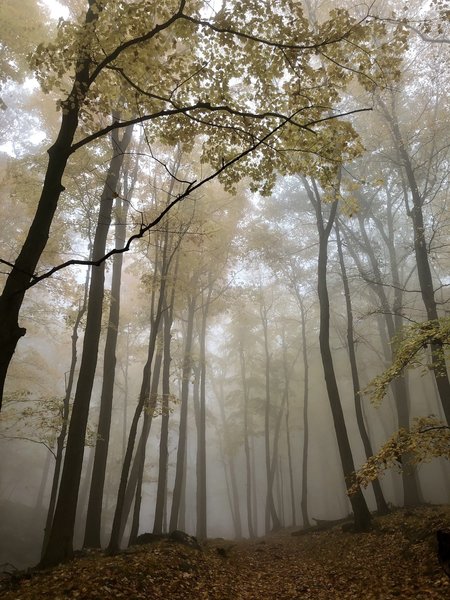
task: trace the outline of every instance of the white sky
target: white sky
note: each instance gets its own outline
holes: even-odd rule
[[[55,19],[59,19],[60,17],[67,18],[69,15],[69,11],[67,7],[62,3],[55,0],[40,0],[40,4],[44,5],[48,7],[50,12],[50,16]]]

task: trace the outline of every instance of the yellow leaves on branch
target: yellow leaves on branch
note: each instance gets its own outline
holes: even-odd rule
[[[379,403],[387,393],[387,388],[393,380],[400,376],[405,368],[411,368],[419,366],[424,366],[423,355],[424,350],[430,345],[442,350],[442,352],[433,352],[433,358],[434,362],[425,368],[437,370],[445,368],[443,361],[445,356],[444,350],[450,343],[450,318],[446,317],[436,320],[427,321],[411,325],[402,329],[398,336],[393,340],[394,358],[390,367],[371,381],[365,391],[374,403]]]
[[[399,429],[380,449],[376,454],[369,458],[366,462],[355,474],[354,484],[349,490],[349,494],[355,493],[359,486],[366,487],[371,482],[376,479],[388,469],[393,468],[400,469],[407,469],[411,465],[428,462],[435,458],[440,457],[450,459],[450,428],[434,416],[415,418],[413,425],[409,431],[403,428]]]

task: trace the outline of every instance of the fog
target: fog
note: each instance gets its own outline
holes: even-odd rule
[[[1,94],[5,105],[0,160],[2,187],[0,252],[5,315],[25,288],[18,312],[21,331],[1,338],[8,366],[1,413],[0,562],[3,570],[58,564],[83,548],[125,548],[144,533],[164,534],[179,529],[199,538],[254,539],[281,528],[299,529],[352,515],[356,530],[370,526],[370,514],[397,507],[450,502],[450,467],[443,446],[421,446],[421,436],[429,427],[448,430],[450,389],[447,360],[449,305],[449,192],[447,43],[432,43],[409,28],[401,32],[387,22],[383,35],[389,43],[376,45],[374,63],[360,65],[380,87],[355,77],[351,61],[335,73],[345,53],[335,41],[336,60],[311,54],[311,65],[295,53],[281,68],[266,48],[260,51],[270,67],[265,81],[255,51],[244,70],[245,43],[234,49],[236,63],[218,79],[219,50],[192,32],[193,56],[184,29],[147,44],[156,57],[144,73],[156,84],[151,94],[129,78],[141,81],[144,58],[136,49],[135,65],[129,55],[86,100],[80,126],[67,146],[67,166],[45,180],[58,151],[46,152],[56,138],[61,117],[53,107],[67,91],[75,62],[69,62],[58,88],[45,95],[36,85],[22,85],[29,73],[9,77]],[[34,262],[22,253],[40,206],[50,198],[52,186],[59,189],[48,237]],[[73,34],[60,22],[55,56],[39,55],[33,68],[51,83],[60,45]],[[359,470],[400,429],[411,436],[409,446],[393,445],[378,457],[374,476]],[[329,17],[325,2],[320,11],[304,3],[310,23],[322,23]],[[52,39],[57,30],[50,14],[41,13],[43,39]],[[381,393],[380,375],[404,359]],[[298,109],[296,86],[308,86],[308,103]],[[211,105],[197,99],[196,86],[211,93]],[[67,9],[73,21],[79,5],[70,1]],[[308,73],[298,80],[295,61]],[[115,17],[106,15],[103,36]],[[23,57],[29,48],[10,50]],[[296,109],[300,125],[291,122]],[[130,24],[135,36],[141,25]]]

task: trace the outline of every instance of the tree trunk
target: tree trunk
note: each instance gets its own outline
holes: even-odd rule
[[[290,435],[290,414],[289,391],[287,388],[286,393],[286,408],[285,415],[286,437],[288,460],[289,482],[290,496],[291,504],[292,526],[296,526],[296,512],[295,499],[294,476],[294,472],[292,460],[291,442]],[[287,349],[285,337],[285,330],[283,330],[283,364],[284,376],[286,383],[289,379],[287,356]]]
[[[138,424],[143,410],[150,398],[150,385],[153,359],[156,348],[157,337],[160,329],[160,325],[163,312],[162,309],[166,301],[165,297],[169,262],[168,255],[168,229],[166,226],[163,245],[163,253],[161,263],[161,281],[157,306],[151,321],[151,325],[148,349],[147,361],[144,367],[140,393],[139,398],[131,424],[127,447],[124,459],[117,497],[117,502],[116,507],[108,550],[111,554],[119,550],[123,529],[125,504],[129,479],[130,470],[137,432]],[[142,436],[142,444],[145,448],[145,436]],[[140,452],[144,452],[143,448]]]
[[[101,548],[100,534],[101,528],[102,505],[109,443],[115,377],[116,361],[116,350],[119,327],[121,279],[122,272],[123,254],[115,254],[113,260],[110,306],[107,334],[104,355],[102,384],[99,418],[97,432],[97,437],[85,528],[84,547]],[[116,205],[115,248],[124,247],[126,235],[126,218],[129,204],[127,200],[123,202],[117,195]],[[129,126],[125,131],[120,145],[116,150],[121,152],[120,159],[122,162],[131,139],[133,126]],[[120,169],[122,165],[115,165]]]
[[[391,230],[389,235],[386,235],[379,222],[375,221],[388,249],[390,256],[390,266],[394,287],[394,306],[391,307],[383,286],[383,280],[379,265],[369,238],[362,215],[358,215],[358,220],[363,242],[362,249],[367,255],[371,264],[373,281],[371,283],[371,288],[378,297],[383,312],[389,340],[393,340],[403,321],[400,310],[402,305],[402,296],[400,279],[397,266],[398,262],[393,241],[393,230],[388,202],[387,221]],[[391,385],[397,414],[398,428],[409,429],[409,397],[406,376],[394,379]],[[420,503],[420,491],[416,468],[411,465],[407,469],[403,469],[401,474],[403,486],[403,506],[413,506]],[[348,249],[361,274],[364,276],[364,271],[358,257],[351,244],[347,244]],[[385,361],[390,365],[392,361],[392,352],[390,344],[386,345],[383,341],[383,349],[389,351]],[[405,464],[409,461],[406,455],[403,460]]]
[[[244,446],[246,469],[246,494],[247,516],[247,525],[250,538],[255,538],[255,530],[253,522],[252,499],[252,481],[251,458],[249,439],[249,386],[247,381],[246,364],[243,341],[240,337],[239,344],[240,372],[243,390],[244,402]]]
[[[139,454],[136,452],[136,458],[138,462],[138,472],[133,515],[132,524],[128,545],[133,545],[138,535],[142,494],[142,487],[145,468],[146,448],[155,409],[157,404],[158,392],[158,388],[160,379],[163,353],[162,345],[158,343],[157,348],[153,371],[149,402],[144,414],[144,420],[141,437],[143,443],[139,445]]]
[[[167,492],[168,460],[169,456],[168,445],[169,429],[170,407],[170,376],[171,354],[171,332],[174,316],[174,312],[175,296],[180,254],[177,251],[171,293],[170,302],[164,306],[163,341],[163,362],[162,385],[162,410],[159,453],[159,461],[158,482],[153,533],[158,534],[165,532],[166,530],[165,520],[167,519]],[[178,157],[177,165],[179,165],[181,157],[181,152]]]
[[[83,460],[85,437],[91,396],[96,369],[101,327],[104,287],[104,277],[105,265],[103,263],[92,271],[87,311],[87,318],[80,369],[68,432],[67,445],[56,507],[48,543],[39,566],[48,567],[71,558],[73,554],[73,537],[78,496]],[[113,144],[113,153],[100,203],[98,222],[93,245],[93,261],[105,254],[107,236],[111,220],[113,197],[118,184],[123,158],[123,148],[128,145],[131,132],[125,132],[121,141],[118,137],[118,132],[114,131],[112,136]]]
[[[225,411],[224,402],[223,379],[219,384],[219,389],[216,394],[219,406],[221,421],[221,429],[223,433],[224,443],[223,458],[225,475],[227,472],[226,466],[228,461],[230,477],[230,486],[227,479],[227,491],[229,488],[229,496],[231,511],[235,532],[235,539],[242,539],[242,524],[237,481],[236,476],[236,471],[234,457],[234,448],[232,448],[229,439],[229,431]]]
[[[178,528],[180,508],[182,500],[183,485],[183,481],[185,477],[185,465],[187,438],[187,424],[188,408],[189,386],[192,369],[192,358],[191,354],[192,350],[194,321],[196,306],[195,297],[191,297],[188,302],[188,314],[182,374],[181,407],[176,469],[171,511],[169,525],[170,533]]]
[[[199,416],[197,434],[197,522],[196,535],[199,540],[204,540],[207,536],[207,498],[206,445],[206,340],[207,322],[212,292],[212,284],[210,276],[208,274],[209,282],[207,296],[202,305],[200,334],[199,343],[200,378],[199,411]]]
[[[75,79],[72,89],[63,105],[61,124],[57,139],[48,151],[49,159],[41,194],[35,214],[22,248],[6,281],[0,301],[0,410],[1,407],[7,371],[19,340],[27,331],[18,324],[20,311],[26,291],[32,282],[36,268],[47,243],[51,226],[60,196],[64,190],[62,179],[69,157],[72,152],[72,143],[78,127],[79,112],[88,89],[90,62],[82,51],[82,57],[76,62]],[[90,35],[94,35],[95,25],[102,6],[93,0],[85,16],[85,27],[91,31]]]
[[[309,367],[307,350],[306,327],[306,319],[305,310],[302,298],[298,295],[301,313],[302,339],[302,349],[304,373],[303,400],[303,423],[304,431],[302,453],[302,480],[301,507],[303,523],[303,528],[310,527],[307,496],[308,488],[308,460],[309,438],[309,419],[308,415],[309,401]]]
[[[47,515],[44,533],[44,538],[41,551],[41,558],[47,546],[51,528],[58,490],[63,456],[68,424],[70,408],[70,401],[74,380],[77,361],[77,352],[78,332],[81,321],[85,313],[87,305],[87,298],[89,286],[90,269],[88,269],[86,275],[83,300],[78,311],[72,330],[71,357],[71,361],[62,410],[62,427],[57,439],[57,443],[55,459],[55,466]]]
[[[323,220],[321,199],[316,185],[313,180],[313,191],[308,182],[304,180],[306,190],[315,209],[319,236],[318,279],[318,291],[320,314],[320,322],[319,343],[328,397],[332,414],[342,468],[347,489],[352,487],[355,468],[340,398],[330,346],[330,309],[327,285],[328,242],[330,233],[335,219],[337,207],[337,199],[332,204],[326,226]],[[367,530],[370,526],[371,518],[366,502],[360,488],[349,497],[353,511],[355,527],[357,531]]]
[[[273,495],[273,481],[274,471],[272,468],[272,460],[270,448],[270,422],[271,400],[270,384],[271,362],[271,356],[269,351],[268,330],[268,321],[267,308],[264,303],[264,300],[261,296],[260,305],[260,313],[264,336],[264,352],[265,384],[265,402],[264,425],[265,449],[266,478],[267,482],[266,502],[265,513],[265,528],[266,534],[270,532],[271,526],[274,531],[280,529],[281,525],[276,510]],[[261,285],[260,292],[262,296]]]
[[[425,233],[426,231],[422,209],[424,200],[421,196],[412,162],[404,142],[394,109],[391,115],[382,103],[385,115],[391,126],[393,136],[405,172],[412,199],[412,208],[407,211],[412,220],[414,237],[414,250],[422,299],[427,315],[427,320],[438,321],[439,317],[436,302]],[[450,425],[450,383],[442,344],[434,343],[431,345],[432,355],[432,368],[447,423]],[[408,208],[406,196],[405,202]]]
[[[173,309],[174,297],[172,293],[172,298],[170,308],[166,307],[164,319],[163,353],[162,394],[162,410],[159,455],[159,461],[158,482],[153,533],[158,534],[163,533],[163,522],[166,503],[167,489],[168,453],[169,410],[170,408],[169,402],[170,394],[170,372],[171,356],[170,352],[171,336],[171,330],[173,319]]]
[[[335,221],[335,229],[337,246],[345,299],[346,304],[347,324],[347,342],[352,379],[355,409],[357,422],[359,431],[364,448],[366,459],[369,459],[373,454],[372,446],[365,425],[362,409],[359,376],[356,359],[356,352],[354,336],[353,314],[349,284],[342,250],[342,246],[338,221]],[[387,514],[389,510],[381,488],[380,482],[377,478],[372,483],[378,514]]]

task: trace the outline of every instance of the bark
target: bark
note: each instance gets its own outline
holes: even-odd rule
[[[243,389],[244,403],[244,446],[246,470],[246,495],[247,517],[247,525],[250,538],[255,538],[255,528],[253,522],[252,497],[252,480],[251,457],[249,441],[249,385],[247,380],[246,363],[243,341],[242,336],[239,341],[239,348],[240,370],[241,380]]]
[[[97,363],[97,359],[101,328],[104,287],[104,275],[105,265],[103,263],[92,271],[87,311],[87,318],[80,369],[68,432],[67,444],[59,491],[49,540],[40,564],[43,567],[51,566],[73,557],[73,537],[84,450],[85,438],[91,396]],[[120,141],[117,131],[113,131],[113,153],[101,198],[98,222],[93,245],[93,261],[105,254],[107,236],[111,220],[113,197],[118,184],[123,158],[123,147],[127,146],[131,132],[126,132]]]
[[[25,294],[32,281],[36,268],[47,243],[51,226],[61,194],[64,190],[62,179],[69,158],[72,153],[72,143],[78,127],[79,113],[88,89],[90,62],[83,53],[76,66],[74,85],[64,105],[60,129],[56,141],[48,151],[49,160],[40,198],[34,217],[21,250],[7,279],[0,300],[0,409],[2,401],[7,372],[18,342],[27,331],[19,325],[19,315]],[[85,17],[85,29],[94,28],[101,6],[92,0]]]
[[[138,424],[144,407],[149,404],[150,396],[150,385],[153,359],[156,348],[157,337],[159,332],[166,292],[167,276],[170,260],[168,256],[168,228],[166,227],[163,244],[161,266],[161,281],[157,306],[152,316],[148,348],[147,360],[144,367],[139,400],[135,410],[130,428],[126,453],[124,458],[117,497],[116,507],[108,550],[111,553],[118,552],[124,525],[124,512],[131,465],[136,439]],[[142,448],[140,452],[144,452],[146,437],[142,436]]]
[[[303,400],[303,423],[304,431],[302,453],[302,480],[301,507],[303,523],[303,527],[305,528],[310,526],[308,507],[308,460],[309,438],[309,419],[308,415],[309,401],[309,367],[307,350],[306,327],[306,318],[304,305],[300,294],[299,299],[301,314],[302,338],[303,369],[304,373]]]
[[[169,531],[172,532],[178,528],[180,519],[180,511],[183,493],[183,481],[185,478],[185,468],[187,437],[187,424],[188,408],[189,386],[192,369],[192,349],[194,321],[196,306],[195,296],[188,299],[188,315],[182,373],[181,408],[177,454],[176,470],[169,526]]]
[[[311,187],[305,178],[304,183],[309,197],[315,209],[319,238],[318,277],[318,291],[320,314],[320,320],[319,343],[328,397],[333,419],[343,473],[347,490],[352,486],[355,468],[343,412],[335,373],[330,344],[330,307],[327,283],[328,243],[330,233],[335,219],[337,207],[337,199],[332,203],[329,216],[326,225],[323,218],[321,198],[314,180]],[[355,526],[356,531],[366,530],[370,527],[371,517],[365,499],[359,487],[356,492],[349,497],[352,506]]]
[[[84,543],[84,547],[101,548],[101,543],[100,535],[101,529],[102,504],[109,444],[116,365],[116,350],[119,327],[121,278],[122,272],[123,254],[115,254],[113,260],[110,307],[107,334],[104,353],[102,385],[97,437],[86,520]],[[122,201],[118,195],[116,204],[115,248],[124,247],[126,235],[126,217],[129,204],[126,200],[123,204],[127,208],[123,210]],[[129,126],[125,131],[119,147],[115,150],[120,152],[120,161],[123,162],[124,155],[131,140],[133,126]],[[117,164],[116,168],[121,169],[122,164]]]
[[[222,452],[228,494],[235,532],[235,538],[238,539],[242,538],[242,524],[237,481],[236,476],[236,471],[234,457],[234,450],[231,446],[229,439],[229,431],[226,418],[224,402],[223,379],[219,384],[219,389],[216,394],[219,406],[221,421],[221,428],[223,433],[224,443],[221,445],[225,447]],[[229,483],[227,472],[227,461],[229,468]]]
[[[420,192],[413,164],[403,139],[394,106],[391,114],[388,112],[386,106],[382,104],[385,116],[391,127],[393,138],[406,175],[406,179],[412,199],[412,208],[408,208],[408,200],[405,196],[405,202],[407,206],[407,211],[413,223],[414,243],[414,249],[418,276],[422,299],[426,312],[428,320],[435,321],[439,319],[429,258],[426,236],[426,230],[423,213],[423,205],[425,200]],[[432,357],[432,368],[447,423],[450,424],[450,382],[446,366],[444,350],[442,344],[434,343],[431,345]]]
[[[289,392],[287,388],[286,393],[286,410],[285,415],[286,437],[288,460],[289,483],[291,507],[292,522],[292,526],[296,526],[296,511],[295,498],[294,477],[294,473],[292,457],[290,433],[290,413]],[[285,331],[283,331],[283,365],[285,382],[289,380],[287,357],[287,349],[285,337]]]
[[[354,330],[353,313],[350,290],[343,254],[339,226],[336,220],[335,229],[337,246],[346,306],[347,326],[347,343],[352,379],[354,401],[357,423],[365,453],[366,459],[370,458],[373,454],[373,450],[365,424],[362,408],[359,375],[356,358],[355,337]],[[376,502],[378,514],[387,514],[389,510],[381,488],[380,481],[377,479],[372,482],[373,490]]]
[[[393,340],[402,325],[401,308],[403,304],[400,278],[397,266],[398,262],[394,247],[392,218],[389,212],[389,200],[388,202],[387,222],[390,228],[389,236],[385,233],[383,228],[378,227],[380,233],[387,245],[390,256],[390,266],[393,283],[395,287],[394,296],[394,305],[391,307],[383,286],[383,280],[379,265],[368,234],[363,216],[359,215],[358,220],[363,243],[361,247],[369,259],[372,271],[371,288],[378,297],[384,317],[389,340]],[[409,429],[409,397],[407,385],[407,375],[394,380],[391,385],[397,414],[398,428]],[[402,470],[403,506],[413,506],[419,504],[421,496],[416,469],[411,466],[407,469]],[[350,243],[346,245],[360,272],[364,278],[364,271],[359,258]],[[383,343],[383,349],[388,352],[385,359],[389,365],[392,361],[392,353],[390,344]],[[403,458],[405,465],[408,461],[407,457]]]
[[[159,459],[158,482],[153,533],[158,534],[163,533],[163,525],[166,502],[167,490],[168,450],[169,413],[170,385],[170,372],[171,356],[170,352],[171,334],[171,330],[173,319],[173,308],[174,298],[172,293],[172,297],[170,309],[166,307],[164,321],[163,346],[163,362],[162,385],[162,410],[160,440],[159,451]]]
[[[293,277],[291,282],[298,305],[300,309],[303,365],[304,380],[303,383],[303,426],[304,430],[302,452],[302,477],[301,500],[301,509],[302,513],[303,527],[306,528],[311,526],[309,519],[308,512],[308,463],[309,431],[308,412],[309,404],[309,368],[307,344],[306,329],[306,312],[302,296],[295,277]]]
[[[57,439],[55,459],[55,467],[53,477],[43,541],[41,552],[41,558],[47,546],[57,498],[64,448],[67,432],[70,408],[70,402],[73,386],[77,361],[77,351],[78,333],[81,321],[85,313],[87,306],[87,299],[89,284],[90,269],[88,269],[86,275],[83,299],[76,316],[72,331],[71,341],[71,361],[62,410],[62,427]]]
[[[158,322],[151,326],[149,340],[147,358],[144,368],[138,403],[135,410],[129,432],[127,447],[122,468],[118,492],[116,505],[108,551],[111,553],[117,552],[120,546],[123,518],[124,514],[125,498],[132,459],[136,439],[138,424],[143,410],[149,399],[150,391],[151,367],[156,346],[157,330]]]
[[[207,296],[203,304],[201,314],[201,326],[199,342],[200,378],[199,411],[199,416],[197,432],[197,524],[196,535],[199,540],[204,540],[207,536],[207,488],[206,455],[206,340],[207,322],[211,299],[212,291],[212,285],[210,275]]]
[[[268,328],[268,311],[263,298],[261,298],[260,305],[260,313],[264,337],[264,357],[265,379],[265,403],[264,426],[265,450],[266,477],[267,483],[265,517],[265,528],[266,534],[270,532],[271,526],[274,531],[280,529],[281,525],[276,510],[273,495],[273,481],[274,471],[272,468],[272,460],[270,446],[270,423],[271,401],[270,383],[271,363],[271,356],[269,351]]]
[[[169,305],[164,307],[163,340],[163,362],[162,385],[162,410],[160,440],[159,453],[159,460],[158,483],[153,533],[159,534],[166,530],[165,521],[167,510],[167,491],[168,459],[169,455],[168,448],[169,422],[170,414],[170,376],[171,354],[171,329],[173,323],[176,285],[179,266],[179,253],[177,253],[170,299]]]
[[[138,465],[138,471],[132,525],[128,545],[130,546],[134,544],[138,535],[142,494],[142,487],[144,475],[147,443],[153,419],[154,412],[157,404],[158,390],[161,372],[163,353],[162,345],[158,343],[154,364],[152,378],[149,403],[145,410],[143,426],[141,436],[142,442],[139,453],[135,453]],[[123,522],[126,521],[124,517]]]

